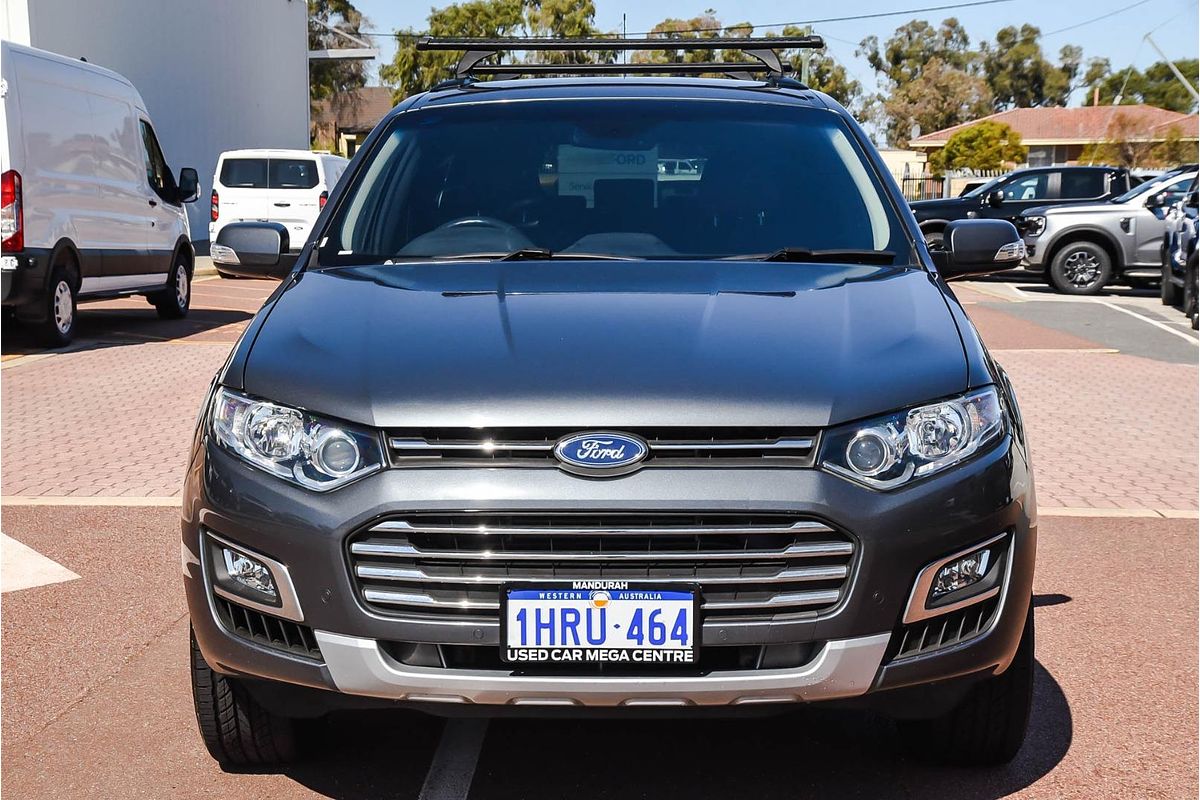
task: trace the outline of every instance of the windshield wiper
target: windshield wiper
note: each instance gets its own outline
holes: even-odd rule
[[[434,256],[428,257],[437,260],[477,260],[500,261],[527,261],[559,259],[564,260],[639,260],[635,257],[598,253],[572,252],[553,252],[547,248],[523,248],[505,253],[501,252],[489,252],[467,253],[444,256]]]
[[[870,264],[891,265],[895,259],[895,253],[891,251],[863,249],[811,249],[786,247],[770,253],[733,257],[729,260],[750,260],[768,262]]]

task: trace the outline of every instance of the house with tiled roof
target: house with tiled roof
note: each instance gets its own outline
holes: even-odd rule
[[[1153,142],[1166,141],[1175,130],[1184,142],[1200,143],[1200,118],[1195,114],[1189,115],[1149,105],[1015,108],[920,136],[909,142],[909,147],[929,155],[942,148],[954,133],[986,120],[1004,123],[1021,135],[1022,143],[1029,148],[1028,166],[1041,166],[1077,163],[1086,146],[1098,144],[1111,139],[1115,127],[1138,141]]]
[[[333,150],[346,157],[352,157],[357,147],[377,124],[394,106],[391,90],[385,87],[364,87],[351,92],[344,93],[335,98],[318,102],[314,107],[311,117],[311,139],[315,147]]]

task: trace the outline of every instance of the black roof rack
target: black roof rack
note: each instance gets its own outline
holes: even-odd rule
[[[584,64],[515,64],[477,65],[471,69],[470,74],[482,76],[515,76],[524,75],[533,76],[594,74],[696,75],[714,73],[733,75],[749,74],[774,71],[765,64],[754,62],[691,62],[687,63],[642,63],[622,64],[618,63]],[[792,72],[792,65],[786,63],[782,65],[782,73]]]
[[[597,37],[575,38],[445,38],[423,37],[416,44],[416,50],[441,51],[464,51],[455,69],[455,77],[461,80],[472,74],[508,75],[517,74],[695,74],[709,72],[743,73],[767,71],[773,75],[782,75],[788,70],[776,51],[791,49],[819,49],[825,46],[821,36],[810,35],[794,37],[681,38],[667,37],[630,39]],[[758,63],[727,62],[654,64],[555,64],[479,66],[479,62],[504,51],[582,51],[587,50],[615,52],[639,50],[739,50],[756,59]]]

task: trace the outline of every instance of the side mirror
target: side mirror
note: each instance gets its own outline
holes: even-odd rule
[[[215,265],[219,265],[222,272],[249,278],[272,278],[281,279],[290,273],[295,263],[295,257],[289,255],[290,241],[288,230],[283,224],[272,222],[239,222],[224,226],[210,247],[210,254]]]
[[[198,173],[194,168],[186,167],[180,170],[178,182],[178,195],[181,202],[188,203],[196,201],[200,195],[200,189]]]
[[[1004,194],[1002,190],[996,190],[989,193],[986,198],[986,201],[988,205],[994,208],[999,208],[1004,201]]]
[[[1165,191],[1160,193],[1153,193],[1146,199],[1145,206],[1148,208],[1160,208],[1168,205],[1168,195]]]
[[[940,275],[946,280],[951,280],[1009,270],[1018,267],[1025,254],[1024,243],[1013,223],[1004,220],[958,220],[948,223],[943,232],[943,250],[932,252]]]

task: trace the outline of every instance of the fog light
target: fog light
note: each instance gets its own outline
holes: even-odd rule
[[[990,549],[985,548],[962,557],[943,566],[935,576],[930,595],[931,599],[935,599],[955,591],[965,588],[982,580],[987,573],[990,559]]]
[[[277,592],[269,569],[264,565],[240,552],[222,547],[222,553],[226,569],[230,579],[253,591],[267,596],[273,600],[277,599]]]

